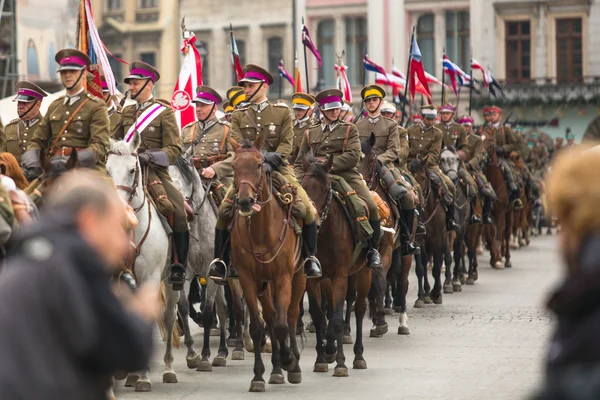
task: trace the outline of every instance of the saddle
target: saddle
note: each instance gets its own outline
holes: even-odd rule
[[[333,196],[341,206],[352,228],[355,245],[358,246],[367,242],[373,234],[373,230],[369,222],[369,218],[368,209],[363,201],[346,181],[342,177],[335,175],[331,175],[332,188]]]

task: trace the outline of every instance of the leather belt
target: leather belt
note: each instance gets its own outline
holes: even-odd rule
[[[77,148],[69,147],[62,147],[58,149],[57,149],[54,154],[56,156],[69,156],[71,155],[73,150],[76,150],[78,153],[81,149],[82,150],[86,149],[82,147],[75,147]]]

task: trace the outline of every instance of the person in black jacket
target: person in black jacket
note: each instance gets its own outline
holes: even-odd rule
[[[125,211],[116,191],[106,181],[87,172],[74,171],[67,174],[56,185],[56,189],[47,199],[44,213],[38,222],[24,229],[9,242],[7,264],[0,274],[0,390],[0,397],[8,399],[104,399],[113,374],[120,370],[131,371],[143,369],[148,364],[152,350],[153,323],[160,313],[157,287],[143,286],[123,297],[117,297],[110,277],[119,266],[128,248],[128,239],[124,230]]]

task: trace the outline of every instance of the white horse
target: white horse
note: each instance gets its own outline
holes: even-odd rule
[[[139,223],[135,230],[135,240],[138,253],[134,265],[134,271],[137,282],[141,284],[151,281],[157,282],[166,281],[169,258],[169,242],[167,233],[161,221],[157,210],[149,198],[143,186],[142,169],[137,155],[137,151],[141,141],[139,134],[135,134],[130,142],[111,140],[111,146],[106,165],[108,173],[113,180],[123,199],[135,210]],[[165,303],[164,321],[166,329],[167,348],[164,356],[165,368],[163,375],[163,383],[177,383],[177,377],[173,369],[172,338],[176,315],[176,309],[179,293],[172,290],[171,285],[161,285],[165,292]],[[140,371],[139,375],[129,373],[125,386],[135,386],[135,390],[143,392],[151,391],[151,384],[148,374],[148,370]]]

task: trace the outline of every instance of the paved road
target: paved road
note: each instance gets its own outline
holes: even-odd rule
[[[303,382],[299,385],[267,385],[267,393],[253,394],[247,392],[252,375],[252,358],[248,352],[245,361],[228,361],[228,366],[209,372],[198,372],[185,368],[185,350],[181,349],[175,353],[179,384],[162,384],[162,365],[163,345],[158,343],[156,356],[152,366],[153,393],[134,393],[132,388],[118,387],[117,399],[231,399],[239,396],[265,399],[278,399],[282,396],[300,396],[312,399],[476,399],[522,399],[536,387],[541,377],[541,365],[552,324],[550,317],[541,308],[548,291],[560,276],[559,258],[556,253],[554,237],[535,237],[530,246],[513,252],[514,268],[500,271],[490,269],[487,255],[482,256],[479,280],[475,286],[465,286],[463,292],[444,296],[444,305],[409,310],[410,336],[396,336],[397,322],[389,317],[390,331],[383,339],[366,338],[364,351],[369,370],[357,371],[350,369],[350,378],[333,378],[331,373],[319,374],[311,372],[315,357],[314,335],[310,334],[307,348],[302,353]],[[412,305],[416,297],[415,279],[412,275],[408,301]],[[266,378],[270,372],[270,356],[265,356]],[[348,365],[352,365],[353,354],[350,349],[346,354]],[[196,344],[201,343],[199,331],[195,333]],[[364,324],[368,336],[369,323]]]

